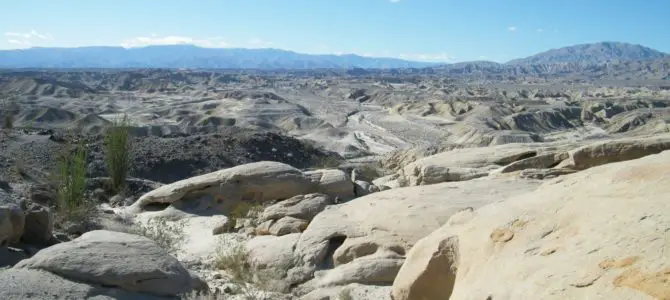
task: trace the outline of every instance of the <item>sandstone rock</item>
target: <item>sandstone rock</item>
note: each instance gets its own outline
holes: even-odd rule
[[[325,271],[318,271],[315,275],[313,286],[320,288],[325,287],[343,285],[351,283],[372,284],[387,284],[393,281],[404,260],[400,258],[389,258],[365,257],[337,267],[331,270]]]
[[[144,195],[130,207],[132,212],[140,212],[148,205],[155,203],[174,204],[178,202],[188,202],[188,200],[195,202],[201,198],[207,198],[201,203],[195,203],[194,208],[202,210],[212,208],[224,211],[229,211],[241,200],[254,201],[264,201],[291,197],[297,194],[305,194],[314,186],[299,170],[285,164],[273,162],[258,162],[235,167],[194,177],[163,186]],[[180,203],[182,207],[187,205],[184,203]]]
[[[23,234],[24,230],[25,220],[25,215],[22,209],[18,207],[12,206],[2,206],[0,209],[0,246],[5,245],[9,243],[16,242],[20,239]]]
[[[54,222],[54,218],[53,214],[49,208],[38,205],[34,205],[26,214],[25,219],[25,225],[24,232],[22,236],[22,241],[26,243],[40,245],[48,244],[53,234]]]
[[[258,236],[250,240],[245,244],[249,252],[249,261],[258,279],[275,291],[287,292],[291,284],[285,280],[287,273],[295,264],[294,254],[293,250],[299,238],[300,234],[297,233],[280,236]]]
[[[197,214],[208,213],[229,213],[240,201],[261,202],[285,199],[298,195],[320,192],[336,197],[349,198],[353,195],[353,185],[342,171],[336,170],[320,170],[303,173],[299,170],[282,163],[265,161],[247,164],[183,180],[163,186],[144,195],[129,207],[129,212],[135,214],[145,211],[148,206],[155,205],[171,205],[179,210]]]
[[[359,284],[353,283],[355,284],[349,284],[345,286],[322,288],[317,289],[299,298],[301,300],[341,300],[345,299],[368,300],[391,300],[390,295],[390,286],[366,285]]]
[[[519,172],[519,178],[528,179],[535,179],[539,180],[555,178],[556,177],[574,173],[576,172],[575,170],[565,169],[526,169]]]
[[[201,288],[202,284],[198,278],[193,276],[181,264],[152,241],[144,237],[124,233],[99,230],[86,233],[72,241],[55,245],[42,250],[32,257],[18,263],[14,269],[31,269],[48,271],[70,280],[90,282],[107,286],[115,286],[130,291],[152,294],[162,296],[171,296],[190,291],[196,288]]]
[[[540,155],[533,157],[528,158],[517,161],[503,167],[500,170],[501,173],[505,173],[523,170],[528,169],[541,169],[550,168],[556,165],[569,157],[568,152],[562,152],[560,153],[549,153]]]
[[[272,226],[275,222],[275,220],[270,220],[263,222],[256,226],[256,231],[255,231],[257,235],[265,235],[270,234],[270,230]]]
[[[670,295],[668,260],[659,258],[667,254],[667,227],[670,210],[665,195],[670,194],[670,150],[635,160],[604,165],[548,181],[536,191],[514,197],[504,202],[490,204],[475,211],[472,219],[464,224],[440,229],[442,241],[457,236],[459,259],[449,263],[458,269],[454,288],[450,299],[641,299],[664,298]],[[511,238],[495,239],[497,230],[511,233]],[[436,238],[430,247],[434,247],[441,239]],[[450,293],[446,284],[443,294]]]
[[[370,194],[372,189],[372,185],[368,182],[360,180],[358,180],[354,182],[355,190],[355,194],[357,197],[361,197]]]
[[[0,270],[0,299],[85,299],[108,300],[122,299],[135,300],[166,300],[166,298],[157,296],[127,291],[115,288],[110,288],[87,284],[68,280],[48,272],[39,270],[16,269]]]
[[[304,220],[295,218],[293,217],[287,216],[276,221],[270,226],[269,231],[272,235],[279,236],[285,235],[293,233],[299,233],[306,229],[308,225],[308,222]]]
[[[446,237],[438,230],[417,242],[408,254],[406,259],[393,283],[393,288],[392,292],[394,300],[433,299],[449,299],[452,290],[455,282],[459,256],[458,249],[458,237],[447,235]]]
[[[583,170],[592,167],[610,163],[630,160],[640,158],[649,155],[659,153],[665,150],[670,150],[670,135],[663,135],[649,138],[634,138],[617,140],[601,142],[580,147],[569,152],[570,157],[556,167],[567,168],[578,170]]]
[[[270,220],[277,220],[287,216],[310,221],[319,213],[325,209],[327,205],[333,204],[332,198],[323,194],[309,194],[305,195],[298,195],[286,200],[281,201],[264,209],[264,211],[259,218],[261,221]]]
[[[310,180],[316,184],[317,188],[316,192],[329,195],[336,196],[343,199],[350,199],[354,197],[354,187],[348,175],[344,171],[336,169],[326,169],[322,170],[308,171],[304,173]]]
[[[385,190],[404,186],[404,182],[402,177],[401,179],[401,174],[392,174],[390,175],[384,176],[376,179],[372,181],[372,184],[376,186],[381,190]]]
[[[365,196],[341,205],[331,206],[315,217],[301,236],[296,246],[296,255],[300,260],[290,279],[294,283],[307,281],[317,269],[330,269],[350,264],[349,268],[365,267],[355,261],[373,256],[377,259],[400,259],[420,239],[441,226],[454,214],[470,207],[477,208],[490,203],[504,200],[513,195],[517,195],[536,188],[540,182],[505,178],[487,178],[463,182],[443,183],[434,185],[394,189]],[[392,278],[385,283],[391,284]]]
[[[522,145],[505,145],[496,147],[487,147],[464,149],[456,149],[449,151],[422,158],[402,168],[398,175],[404,179],[402,185],[405,186],[426,185],[451,181],[460,181],[469,180],[481,177],[488,176],[489,172],[498,168],[503,165],[509,164],[515,161],[536,156],[538,152]]]

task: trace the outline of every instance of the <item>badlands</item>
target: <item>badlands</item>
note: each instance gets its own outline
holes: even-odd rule
[[[670,222],[670,84],[667,80],[620,80],[616,78],[549,76],[441,76],[444,71],[346,72],[323,70],[285,72],[154,70],[8,70],[0,72],[0,112],[3,117],[0,156],[0,299],[368,299],[373,300],[670,299],[670,248],[667,254]],[[74,218],[62,210],[59,156],[76,144],[85,147],[85,213]],[[121,190],[111,189],[104,137],[125,115],[128,120],[130,170]]]

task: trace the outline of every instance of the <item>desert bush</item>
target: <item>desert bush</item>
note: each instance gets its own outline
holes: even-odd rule
[[[218,246],[214,258],[214,267],[218,269],[224,270],[230,275],[233,282],[239,284],[244,284],[252,281],[253,277],[251,270],[251,266],[249,262],[249,251],[243,243],[238,243],[232,246],[230,242]]]
[[[351,290],[347,287],[341,289],[338,295],[338,300],[353,300],[353,298],[351,295]]]
[[[233,229],[237,227],[239,221],[243,219],[247,219],[251,220],[252,226],[257,226],[256,221],[257,219],[263,211],[264,208],[262,204],[253,202],[242,201],[236,205],[230,213],[228,217],[228,232],[232,231]]]
[[[142,223],[140,222],[133,225],[131,233],[144,236],[152,240],[162,248],[171,253],[175,253],[185,241],[184,224],[180,222],[171,222],[166,219],[168,218],[161,217],[157,217]]]
[[[73,149],[69,144],[65,151],[60,154],[58,161],[58,175],[56,179],[58,195],[57,207],[59,212],[62,217],[69,221],[76,221],[87,217],[92,206],[85,198],[86,180],[86,161],[87,153],[86,148],[83,142],[79,142]]]
[[[251,266],[249,259],[249,251],[244,244],[240,242],[229,241],[223,243],[218,246],[214,257],[214,267],[218,269],[223,270],[230,276],[230,283],[233,284],[232,289],[233,294],[241,295],[243,299],[250,300],[262,300],[269,299],[264,291],[259,286],[252,284],[254,280],[259,281],[263,277],[262,274],[255,274]]]
[[[116,120],[106,129],[104,146],[105,148],[105,158],[107,167],[111,180],[110,184],[112,189],[116,194],[123,190],[127,176],[128,176],[130,165],[129,140],[129,132],[130,124],[127,115],[124,115],[121,120]]]

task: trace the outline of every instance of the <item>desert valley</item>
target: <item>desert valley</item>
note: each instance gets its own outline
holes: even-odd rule
[[[0,236],[0,299],[301,299],[305,300],[588,299],[670,299],[670,256],[667,252],[670,224],[670,55],[637,45],[606,42],[556,49],[502,64],[484,61],[449,64],[433,64],[350,56],[316,56],[271,50],[229,53],[189,46],[158,46],[133,50],[89,49],[45,55],[49,48],[0,51]],[[120,166],[123,176],[119,182],[114,168]]]

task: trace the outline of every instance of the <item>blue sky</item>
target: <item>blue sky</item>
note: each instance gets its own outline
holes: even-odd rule
[[[639,44],[670,53],[670,0],[462,0],[190,0],[0,0],[3,12],[0,21],[0,49],[24,48],[34,46],[53,46],[64,47],[101,45],[134,47],[155,44],[189,43],[209,47],[277,48],[307,53],[352,53],[369,56],[399,57],[414,60],[452,62],[484,59],[501,62],[554,48],[577,44],[604,41],[618,41]]]

